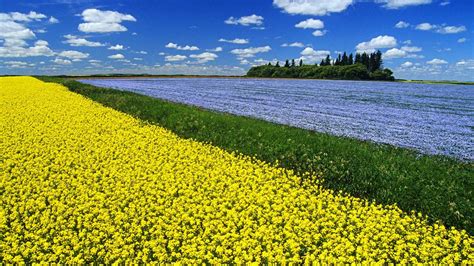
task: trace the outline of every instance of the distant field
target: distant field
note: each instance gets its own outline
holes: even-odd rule
[[[474,234],[474,213],[472,201],[474,188],[474,170],[472,162],[462,162],[442,156],[424,156],[409,150],[325,134],[271,123],[259,120],[214,112],[195,107],[173,103],[129,92],[100,88],[65,79],[42,77],[42,80],[61,83],[68,87],[71,91],[78,93],[105,105],[147,121],[167,128],[181,136],[211,143],[229,151],[237,151],[296,171],[299,175],[304,176],[308,173],[323,177],[323,186],[339,191],[347,192],[354,196],[371,199],[379,203],[391,204],[395,203],[406,211],[415,210],[427,215],[431,221],[440,220],[447,225],[465,229]]]

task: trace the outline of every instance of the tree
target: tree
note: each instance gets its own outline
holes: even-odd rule
[[[354,62],[356,64],[362,64],[361,58],[361,54],[360,53],[356,53],[355,59]]]
[[[323,58],[320,63],[320,66],[324,66],[325,65],[325,61]]]
[[[290,67],[289,60],[286,60],[284,67]]]
[[[331,60],[330,55],[327,55],[326,59],[325,60],[325,66],[327,66],[331,65]]]
[[[367,69],[369,69],[369,56],[365,51],[363,54],[362,52],[361,59],[361,63],[366,66]]]
[[[377,50],[376,54],[375,52],[375,70],[381,70],[383,69],[383,65],[382,54],[380,50]]]
[[[277,61],[275,67],[280,67],[279,61]]]
[[[303,66],[303,61],[304,60],[300,59],[299,64],[300,67]]]
[[[353,55],[352,53],[351,53],[348,58],[348,65],[353,65],[354,64]]]
[[[348,61],[348,57],[346,53],[347,52],[344,52],[342,58],[341,63],[342,65],[346,65],[350,64],[348,63],[349,59]]]
[[[292,58],[291,67],[295,67],[296,66],[294,58],[293,60]]]
[[[268,66],[272,66],[271,61],[270,63],[269,61]]]

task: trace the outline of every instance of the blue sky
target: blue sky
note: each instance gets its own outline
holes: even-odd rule
[[[384,66],[393,69],[397,78],[422,79],[474,80],[474,1],[470,0],[201,0],[159,0],[151,1],[113,0],[50,0],[20,1],[0,0],[0,74],[82,74],[105,73],[200,74],[240,75],[253,65],[290,59],[302,59],[308,64],[318,62],[329,53],[333,58],[341,51],[351,52],[381,50],[384,54]]]

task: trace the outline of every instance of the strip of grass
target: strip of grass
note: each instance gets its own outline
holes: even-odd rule
[[[323,177],[323,185],[332,189],[349,193],[354,196],[371,199],[379,203],[390,204],[396,203],[404,211],[419,211],[428,216],[431,221],[441,220],[445,225],[467,230],[470,234],[474,233],[473,197],[474,177],[474,164],[470,162],[462,162],[443,156],[431,156],[421,155],[411,150],[335,136],[287,126],[275,124],[260,120],[205,110],[200,108],[166,101],[134,93],[92,86],[72,80],[52,77],[37,77],[43,81],[63,84],[71,90],[107,106],[149,122],[168,128],[180,136],[210,143],[230,151],[236,151],[272,163],[277,161],[280,166],[295,170],[298,174],[313,173]]]

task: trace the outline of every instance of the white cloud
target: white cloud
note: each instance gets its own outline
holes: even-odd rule
[[[238,24],[245,26],[255,25],[258,26],[262,25],[263,23],[264,18],[262,16],[258,16],[258,15],[253,14],[249,16],[244,16],[239,18],[231,17],[230,17],[224,22],[227,24],[236,25],[240,25]]]
[[[48,21],[52,24],[60,23],[59,22],[59,20],[52,16],[51,16]]]
[[[247,39],[236,38],[232,40],[229,40],[227,39],[222,38],[218,40],[220,42],[224,42],[236,44],[248,44],[249,42],[249,40]]]
[[[34,33],[23,25],[14,21],[1,21],[0,19],[0,39],[8,40],[9,39],[24,40],[31,39],[36,37]]]
[[[404,21],[400,21],[394,26],[397,28],[406,28],[410,26],[410,24]]]
[[[290,14],[311,15],[315,15],[320,16],[327,15],[331,13],[336,13],[344,11],[347,7],[356,1],[350,0],[332,0],[328,1],[314,0],[273,0],[273,5],[279,8],[283,9],[283,11]]]
[[[144,54],[145,55],[149,53],[145,51],[135,51],[135,53],[140,54]]]
[[[325,35],[327,31],[323,30],[324,31],[320,30],[317,30],[313,32],[312,35],[316,37],[320,37]]]
[[[467,29],[464,25],[458,26],[454,26],[444,25],[437,25],[428,23],[424,23],[418,24],[415,28],[415,29],[424,31],[428,31],[433,30],[438,33],[443,34],[454,34],[466,31]]]
[[[427,60],[427,64],[434,65],[439,65],[448,64],[448,62],[442,59],[435,58],[435,59],[428,61]]]
[[[223,48],[221,47],[217,47],[212,49],[207,49],[207,51],[212,52],[222,52],[223,50]]]
[[[64,51],[59,53],[58,56],[63,57],[65,57],[71,59],[83,59],[89,57],[89,54],[87,53],[83,53],[78,51],[68,50],[69,51]]]
[[[0,47],[0,57],[22,57],[43,56],[50,56],[54,55],[54,52],[48,47],[48,43],[46,41],[40,40],[36,42],[35,42],[34,46],[30,47],[16,46],[8,46]]]
[[[67,39],[62,43],[66,43],[70,45],[71,46],[81,46],[94,47],[98,47],[105,46],[105,45],[99,42],[95,42],[87,40],[84,38],[76,37],[78,36],[68,34],[63,36]]]
[[[187,59],[187,57],[183,55],[170,55],[165,57],[165,61],[169,62],[173,62],[182,61],[186,59]]]
[[[124,50],[124,46],[119,44],[116,45],[112,46],[111,46],[107,49],[111,50]]]
[[[280,46],[284,47],[297,47],[301,48],[305,46],[303,43],[299,42],[295,42],[288,44],[289,43],[285,43]]]
[[[403,46],[402,45],[401,50],[408,52],[414,53],[415,52],[421,52],[422,50],[422,48],[421,47],[411,46]]]
[[[205,53],[197,54],[193,54],[189,56],[190,58],[197,59],[197,62],[200,63],[207,63],[207,62],[215,60],[217,57],[218,59],[218,55],[217,55],[213,53],[207,52],[203,52]]]
[[[359,52],[372,52],[376,49],[383,48],[391,48],[397,46],[397,41],[394,37],[385,35],[383,36],[379,36],[374,38],[367,42],[364,42],[360,43],[356,46],[356,50]]]
[[[389,50],[388,50],[383,54],[383,58],[386,59],[398,58],[402,58],[407,56],[407,52],[403,50],[401,50],[397,48],[393,48]]]
[[[456,41],[459,43],[463,43],[467,41],[467,39],[465,38],[461,38]]]
[[[426,4],[429,4],[433,1],[431,0],[376,0],[376,2],[383,3],[385,8],[392,9],[396,9],[408,6],[414,6]]]
[[[434,29],[436,26],[429,23],[420,23],[422,24],[418,24],[416,27],[417,30],[428,31]]]
[[[103,11],[96,9],[86,9],[81,14],[82,18],[85,23],[79,24],[78,29],[83,32],[98,32],[102,33],[107,32],[120,32],[127,31],[126,27],[120,24],[124,21],[137,21],[133,16],[128,14],[124,14],[114,11]]]
[[[454,34],[466,31],[467,30],[465,26],[444,26],[442,27],[438,27],[440,28],[436,31],[439,33],[444,34]]]
[[[71,65],[72,63],[71,61],[66,59],[56,58],[56,59],[51,62],[53,62],[57,64],[64,65]]]
[[[399,66],[403,67],[401,68],[409,68],[413,66],[414,64],[412,62],[408,61],[406,62],[405,62]]]
[[[237,55],[238,58],[240,59],[253,57],[258,53],[263,53],[268,52],[272,49],[271,48],[270,46],[265,46],[261,47],[251,47],[243,49],[235,49],[231,51],[231,53]]]
[[[108,58],[113,59],[123,59],[125,58],[124,55],[120,54],[116,54],[108,56]]]
[[[6,20],[13,21],[23,22],[38,21],[47,18],[47,16],[43,14],[32,11],[31,10],[28,14],[24,13],[16,12],[4,13],[0,13],[0,21],[8,21]]]
[[[301,54],[301,57],[298,59],[302,59],[305,63],[310,64],[318,63],[323,59],[327,57],[327,56],[331,54],[331,52],[326,50],[314,50],[314,49],[310,47],[306,47],[300,54]]]
[[[445,6],[450,4],[450,1],[444,1],[440,3],[440,6]]]
[[[5,61],[7,62],[3,62],[3,64],[7,65],[8,68],[23,68],[32,67],[36,65],[32,63],[29,63],[21,61]]]
[[[302,21],[295,25],[296,28],[311,29],[323,29],[324,27],[324,22],[318,19],[313,19],[312,18]]]
[[[191,46],[187,45],[183,46],[180,46],[175,43],[171,43],[171,42],[164,47],[168,48],[180,50],[184,50],[195,51],[200,49],[196,46]]]

